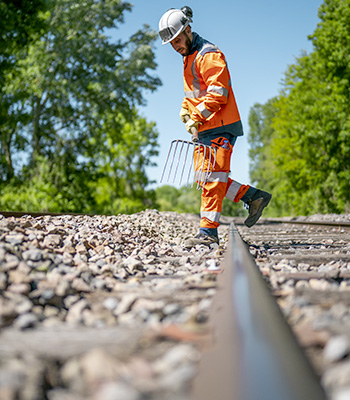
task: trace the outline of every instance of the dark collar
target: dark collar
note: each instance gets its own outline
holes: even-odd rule
[[[198,50],[199,47],[202,40],[202,38],[195,32],[193,32],[193,36],[191,49],[189,54],[193,54],[194,52]]]

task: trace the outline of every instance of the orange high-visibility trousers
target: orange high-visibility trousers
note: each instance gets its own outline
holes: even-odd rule
[[[219,222],[222,209],[222,203],[225,196],[236,203],[242,198],[249,188],[249,185],[243,185],[229,178],[231,156],[233,147],[223,136],[211,141],[212,147],[216,149],[216,157],[213,150],[203,146],[196,146],[194,153],[194,160],[195,178],[198,184],[202,187],[201,206],[201,215],[200,228],[217,228],[220,224]],[[221,147],[225,144],[227,148]]]

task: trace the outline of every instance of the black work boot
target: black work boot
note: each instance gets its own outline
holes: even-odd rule
[[[258,221],[262,214],[263,209],[268,205],[271,199],[272,195],[269,193],[258,189],[253,196],[251,200],[247,201],[247,203],[249,211],[249,215],[245,221],[244,222],[246,226],[250,228],[251,227]]]

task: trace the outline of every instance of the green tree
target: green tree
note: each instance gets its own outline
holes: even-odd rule
[[[250,177],[253,183],[258,183],[259,185],[267,190],[271,190],[273,187],[273,174],[274,166],[270,148],[271,143],[274,131],[273,120],[277,111],[277,98],[273,98],[263,105],[257,103],[251,108],[249,116],[249,123],[250,129],[248,139],[250,146],[249,152],[250,162],[249,173],[250,171]]]
[[[18,51],[24,49],[29,43],[37,38],[42,33],[46,26],[44,18],[44,14],[48,5],[46,0],[0,0],[0,14],[1,18],[0,33],[0,88],[4,83],[4,76],[7,70],[15,65]]]
[[[348,64],[350,49],[350,1],[326,0],[319,10],[320,22],[311,38],[315,49],[309,54],[303,54],[287,70],[280,95],[274,100],[259,108],[262,114],[267,142],[260,141],[262,148],[253,148],[252,155],[257,151],[259,155],[253,165],[255,179],[271,188],[274,195],[270,210],[280,215],[292,214],[339,213],[349,210],[350,176],[350,100],[349,96],[350,68]],[[252,141],[257,130],[254,120],[255,110],[251,110]]]
[[[201,192],[197,190],[195,186],[183,186],[180,188],[176,188],[172,186],[168,185],[164,185],[157,188],[156,191],[156,197],[159,211],[173,211],[183,213],[193,213],[198,214],[200,211]]]
[[[23,150],[23,142],[16,137],[15,132],[17,124],[22,124],[26,118],[26,114],[22,113],[21,117],[15,117],[13,111],[13,105],[18,103],[18,96],[4,89],[11,78],[11,72],[17,67],[16,63],[26,52],[29,44],[37,40],[47,27],[45,19],[45,13],[48,5],[45,0],[0,0],[0,15],[1,19],[0,30],[0,145],[0,176],[4,177],[8,180],[14,176],[13,155],[13,150],[18,151]]]
[[[110,194],[110,198],[133,196],[137,204],[149,203],[145,192],[148,181],[143,168],[150,163],[150,158],[157,153],[156,132],[153,124],[148,124],[137,114],[136,107],[144,103],[144,90],[153,91],[160,85],[159,79],[150,73],[156,68],[153,46],[157,34],[145,26],[124,42],[120,40],[112,42],[107,33],[110,29],[116,29],[124,20],[124,13],[131,10],[131,4],[118,0],[88,0],[81,3],[71,0],[57,0],[52,3],[46,18],[47,30],[36,42],[31,44],[26,55],[16,62],[16,67],[8,75],[4,91],[12,103],[0,136],[6,139],[7,150],[2,143],[2,152],[9,155],[8,159],[17,161],[25,155],[25,165],[2,162],[2,174],[3,186],[12,187],[16,190],[24,183],[37,181],[38,194],[44,188],[52,193],[53,211],[81,211],[100,210],[104,202],[97,199],[95,193],[101,190],[95,185],[108,182],[113,162],[112,157],[124,158],[124,162],[114,164],[114,168],[121,168],[114,176],[114,194]],[[9,182],[11,168],[16,174],[16,179]],[[124,145],[129,136],[134,140],[128,147]],[[137,169],[131,174],[131,166]]]
[[[155,191],[145,189],[149,184],[154,182],[149,180],[146,173],[146,167],[155,165],[151,160],[153,156],[158,155],[157,146],[157,141],[158,135],[155,129],[155,124],[147,122],[145,118],[140,117],[134,109],[132,118],[130,122],[121,114],[113,118],[118,118],[120,127],[117,131],[109,130],[104,141],[104,146],[98,146],[99,151],[95,153],[94,161],[97,162],[99,178],[97,182],[97,190],[94,195],[98,211],[112,213],[131,213],[155,206]]]
[[[180,190],[172,186],[168,185],[164,185],[162,186],[161,186],[156,189],[156,193],[158,208],[161,211],[174,211],[177,209],[178,199],[180,195]],[[199,211],[194,211],[197,212]]]

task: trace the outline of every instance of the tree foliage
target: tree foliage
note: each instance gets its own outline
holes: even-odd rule
[[[255,157],[252,167],[252,176],[258,184],[272,191],[274,195],[271,210],[277,215],[324,213],[339,213],[349,211],[350,177],[350,96],[349,88],[350,78],[350,1],[326,0],[319,9],[320,22],[311,37],[314,48],[310,54],[303,53],[287,70],[280,95],[263,105],[257,105],[251,110],[250,117],[251,135],[249,139],[252,145],[251,155]]]
[[[7,106],[6,117],[0,121],[1,144],[0,165],[0,179],[4,195],[0,200],[0,206],[13,209],[6,199],[5,193],[23,193],[15,206],[31,210],[44,208],[52,211],[89,212],[118,212],[119,209],[137,211],[154,202],[154,193],[147,194],[146,186],[150,183],[146,175],[145,167],[151,164],[151,158],[157,154],[157,133],[153,123],[149,123],[137,112],[137,106],[144,104],[144,90],[154,91],[160,84],[159,79],[151,74],[156,67],[153,48],[156,34],[146,25],[124,42],[120,39],[113,42],[107,33],[124,22],[124,13],[132,10],[130,4],[120,0],[88,0],[81,2],[70,0],[49,1],[45,22],[47,28],[44,33],[17,56],[16,64],[7,74],[1,103]]]
[[[0,84],[3,85],[4,75],[7,70],[15,64],[18,51],[28,45],[31,41],[35,40],[46,27],[44,16],[47,6],[46,0],[0,0],[0,14],[1,18],[0,31]]]
[[[159,211],[173,211],[183,213],[191,213],[198,214],[200,210],[201,192],[194,187],[185,186],[178,188],[168,185],[164,185],[157,188],[156,192],[158,207]]]

